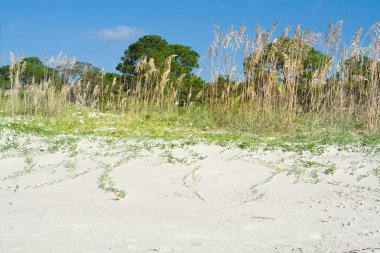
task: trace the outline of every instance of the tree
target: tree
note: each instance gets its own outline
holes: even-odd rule
[[[53,68],[48,67],[43,64],[41,60],[37,57],[28,57],[23,59],[16,64],[25,64],[25,68],[23,72],[20,77],[20,83],[23,85],[34,83],[40,83],[44,80],[52,79],[54,77],[56,83],[61,81],[58,75],[58,71]],[[9,80],[10,72],[10,67],[11,66],[8,65],[0,67],[0,87],[4,89],[10,89],[10,78]]]
[[[255,55],[251,55],[244,61],[244,70],[247,72],[255,73],[251,71],[258,68],[268,71],[275,69],[279,76],[283,77],[283,73],[285,62],[285,55],[294,58],[301,59],[302,69],[298,69],[299,78],[309,81],[312,79],[312,74],[319,68],[327,64],[331,59],[331,57],[317,50],[303,42],[297,39],[285,37],[281,37],[274,42],[270,43],[265,46],[259,59],[253,67],[252,60]]]
[[[86,83],[90,82],[95,85],[101,82],[101,78],[102,70],[99,68],[95,66],[90,63],[78,61],[77,61],[72,65],[68,68],[63,70],[63,77],[65,81],[70,83],[74,83],[80,79],[81,79],[81,81]]]
[[[9,65],[4,66],[0,67],[0,89],[8,89],[10,88],[10,84],[9,73],[10,75],[9,69]]]
[[[130,45],[126,51],[125,49],[124,55],[121,59],[122,62],[118,64],[116,69],[128,76],[134,76],[137,63],[141,60],[143,56],[154,59],[155,65],[161,70],[164,66],[164,62],[166,58],[172,55],[176,55],[172,62],[171,72],[174,77],[178,77],[183,74],[190,74],[193,68],[199,67],[198,62],[199,54],[190,48],[192,47],[176,44],[170,44],[160,36],[156,35],[147,35],[138,39],[138,41]]]
[[[370,78],[373,71],[379,71],[380,69],[380,62],[370,58],[367,56],[363,55],[359,57],[353,57],[353,56],[347,59],[343,62],[343,69],[349,73],[345,73],[348,77],[349,82],[354,82],[361,79],[361,80],[365,80]]]
[[[325,91],[317,87],[321,86],[311,85],[316,81],[322,83],[326,81],[331,67],[331,57],[315,49],[308,42],[301,39],[294,38],[281,37],[263,46],[262,50],[257,50],[244,60],[244,70],[246,78],[246,85],[255,87],[256,95],[266,101],[273,99],[277,102],[277,97],[287,95],[288,108],[293,108],[294,103],[302,104],[304,108],[310,109],[310,105],[315,105],[314,101],[317,97],[321,100],[325,98]]]
[[[39,83],[44,79],[45,73],[45,67],[44,65],[38,57],[30,57],[23,59],[21,63],[26,62],[26,66],[25,71],[22,76],[21,79],[23,80],[21,80],[23,84],[28,84],[33,82],[38,83]]]
[[[193,100],[204,85],[204,81],[192,73],[193,69],[199,67],[198,60],[199,54],[193,50],[188,46],[177,44],[170,44],[160,36],[156,35],[146,35],[138,39],[138,41],[130,45],[127,50],[125,50],[124,55],[121,59],[122,62],[118,64],[116,69],[124,74],[124,78],[130,81],[136,76],[135,72],[137,64],[144,56],[148,59],[154,59],[154,62],[157,69],[161,71],[165,68],[165,59],[174,54],[175,56],[171,63],[171,70],[169,76],[170,79],[174,80],[178,79],[181,75],[185,75],[182,81],[179,97],[180,97],[180,104],[184,104]]]

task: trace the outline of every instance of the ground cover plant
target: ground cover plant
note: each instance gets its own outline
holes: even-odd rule
[[[121,63],[116,67],[122,74],[106,73],[88,63],[79,62],[61,54],[46,60],[45,65],[36,57],[18,59],[12,54],[10,65],[1,68],[2,78],[0,99],[1,121],[3,126],[38,133],[102,134],[131,136],[166,137],[192,136],[209,139],[238,140],[241,146],[264,139],[284,140],[283,145],[286,141],[307,139],[311,143],[327,144],[348,142],[379,143],[380,83],[380,62],[379,22],[365,32],[360,27],[348,45],[344,44],[342,37],[343,21],[331,23],[324,35],[296,26],[290,35],[290,26],[274,37],[278,21],[266,31],[258,25],[254,36],[247,35],[245,26],[235,31],[232,27],[224,35],[218,26],[214,27],[215,38],[209,49],[209,66],[205,66],[211,76],[207,82],[200,78],[201,67],[195,75],[199,55],[189,47],[168,43],[160,36],[146,35],[130,46],[125,52]]]
[[[374,156],[380,151],[380,62],[380,23],[376,23],[362,36],[363,30],[359,28],[349,45],[345,45],[341,35],[343,23],[330,24],[324,36],[296,25],[291,36],[289,27],[274,37],[278,21],[266,31],[258,25],[252,40],[243,26],[236,30],[230,28],[224,35],[218,26],[214,27],[214,39],[210,46],[208,71],[211,76],[207,82],[201,78],[198,54],[189,47],[166,42],[162,37],[148,34],[129,46],[117,67],[121,74],[106,73],[91,64],[61,55],[49,58],[43,64],[37,57],[17,58],[12,54],[10,65],[1,68],[0,119],[2,138],[1,143],[2,159],[21,156],[25,159],[22,169],[12,173],[1,180],[14,182],[8,188],[17,191],[19,178],[48,171],[54,174],[63,168],[64,176],[58,173],[57,178],[29,187],[38,188],[61,183],[98,170],[98,188],[104,192],[113,194],[116,200],[128,197],[126,190],[117,186],[112,175],[131,160],[144,157],[143,153],[156,154],[161,162],[193,168],[182,176],[182,185],[200,200],[205,201],[197,186],[202,179],[200,175],[204,168],[197,164],[208,156],[190,147],[205,143],[248,152],[249,156],[270,150],[281,150],[292,155],[276,162],[271,162],[259,157],[254,158],[273,170],[269,176],[247,188],[247,197],[237,205],[262,200],[266,192],[262,187],[281,173],[293,177],[295,183],[320,183],[324,177],[333,176],[338,169],[336,163],[308,159],[308,154],[323,155],[332,147]],[[378,168],[366,169],[361,175],[357,166],[353,165],[344,172],[356,176],[358,182],[378,173]],[[57,155],[60,163],[42,164],[34,158],[48,153]],[[80,148],[90,138],[100,145],[99,150],[93,153]],[[80,168],[81,159],[90,160],[93,167]],[[34,147],[30,138],[39,138],[42,146]],[[233,159],[245,159],[244,154]],[[322,43],[322,49],[316,46],[317,42]]]
[[[90,1],[32,1],[2,0],[0,17],[0,252],[158,252],[162,253],[185,252],[229,253],[234,252],[380,252],[380,22],[376,11],[380,5],[374,1],[312,1],[192,1]],[[283,21],[271,23],[277,15]],[[228,27],[233,23],[246,25]],[[263,25],[255,25],[255,18]]]

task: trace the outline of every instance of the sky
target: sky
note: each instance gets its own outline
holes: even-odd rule
[[[170,43],[176,43],[190,46],[202,56],[206,57],[209,46],[213,39],[213,25],[216,24],[226,31],[229,26],[238,27],[242,25],[247,26],[249,34],[253,35],[257,24],[268,29],[275,21],[281,21],[278,30],[284,29],[288,25],[295,27],[298,23],[303,28],[310,28],[317,32],[325,33],[329,21],[344,20],[343,35],[348,42],[360,25],[366,30],[374,23],[380,20],[380,0],[250,0],[132,0],[14,0],[0,0],[1,35],[0,40],[0,66],[9,64],[9,52],[12,51],[16,56],[25,57],[36,56],[43,60],[47,56],[55,56],[60,52],[70,57],[75,57],[80,61],[88,62],[109,72],[116,72],[115,68],[126,48],[140,37],[147,34],[155,34],[160,35]]]

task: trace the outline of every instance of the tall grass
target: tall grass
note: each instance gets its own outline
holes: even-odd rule
[[[214,31],[215,38],[209,50],[212,68],[212,82],[210,86],[207,105],[222,112],[230,111],[233,107],[243,119],[251,110],[262,113],[251,114],[258,116],[250,120],[265,120],[275,115],[280,115],[280,119],[288,125],[292,124],[294,118],[298,115],[306,115],[315,119],[323,119],[333,122],[340,118],[365,124],[366,130],[375,131],[379,129],[380,110],[380,85],[379,81],[380,71],[380,22],[374,24],[361,40],[362,28],[359,28],[349,45],[344,45],[342,41],[342,21],[334,25],[331,22],[325,35],[317,34],[309,29],[301,30],[300,26],[296,27],[293,35],[288,37],[290,27],[286,28],[278,37],[271,39],[279,22],[274,23],[267,32],[258,25],[254,38],[250,40],[243,27],[238,30],[230,29],[224,36],[217,26]],[[236,65],[236,56],[239,50],[243,57],[243,66]],[[313,47],[318,42],[323,44],[322,53],[318,55]],[[313,56],[317,57],[309,67],[307,61]],[[226,77],[221,83],[220,76]],[[238,70],[240,66],[240,76]]]
[[[111,82],[107,81],[104,74],[96,83],[83,79],[72,82],[64,78],[55,79],[47,76],[39,83],[20,84],[25,67],[22,59],[17,59],[11,54],[10,73],[11,89],[1,92],[0,108],[5,115],[17,115],[21,114],[49,116],[58,116],[70,106],[75,105],[122,113],[169,113],[175,115],[183,112],[191,118],[197,119],[200,115],[221,126],[238,128],[243,130],[260,127],[269,127],[275,129],[290,128],[301,118],[306,118],[310,121],[321,121],[333,124],[344,122],[369,131],[380,131],[380,22],[376,23],[362,36],[363,29],[359,28],[349,44],[343,44],[342,28],[344,23],[330,24],[325,34],[314,33],[311,29],[302,30],[300,26],[295,27],[293,34],[289,35],[291,28],[287,27],[275,38],[278,21],[266,31],[257,25],[255,36],[248,36],[245,26],[235,31],[232,27],[224,34],[217,26],[213,27],[215,36],[209,50],[211,81],[204,86],[198,94],[192,94],[192,88],[186,90],[188,99],[186,103],[180,103],[180,94],[184,91],[183,76],[174,79],[170,78],[171,64],[176,55],[168,57],[163,66],[156,66],[154,60],[143,57],[136,67],[135,76],[129,79],[116,77]],[[60,56],[47,60],[47,65],[56,69],[58,77],[63,77],[76,61]],[[321,50],[321,54],[316,51],[315,47]]]

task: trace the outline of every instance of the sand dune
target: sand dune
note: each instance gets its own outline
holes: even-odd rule
[[[1,140],[0,171],[0,252],[337,252],[380,252],[380,157],[378,153],[356,150],[341,150],[336,147],[327,147],[321,154],[284,152],[280,150],[242,150],[237,148],[204,144],[186,145],[179,142],[148,141],[134,141],[100,138],[59,136],[55,137],[44,137],[26,136],[12,137],[3,135]]]

